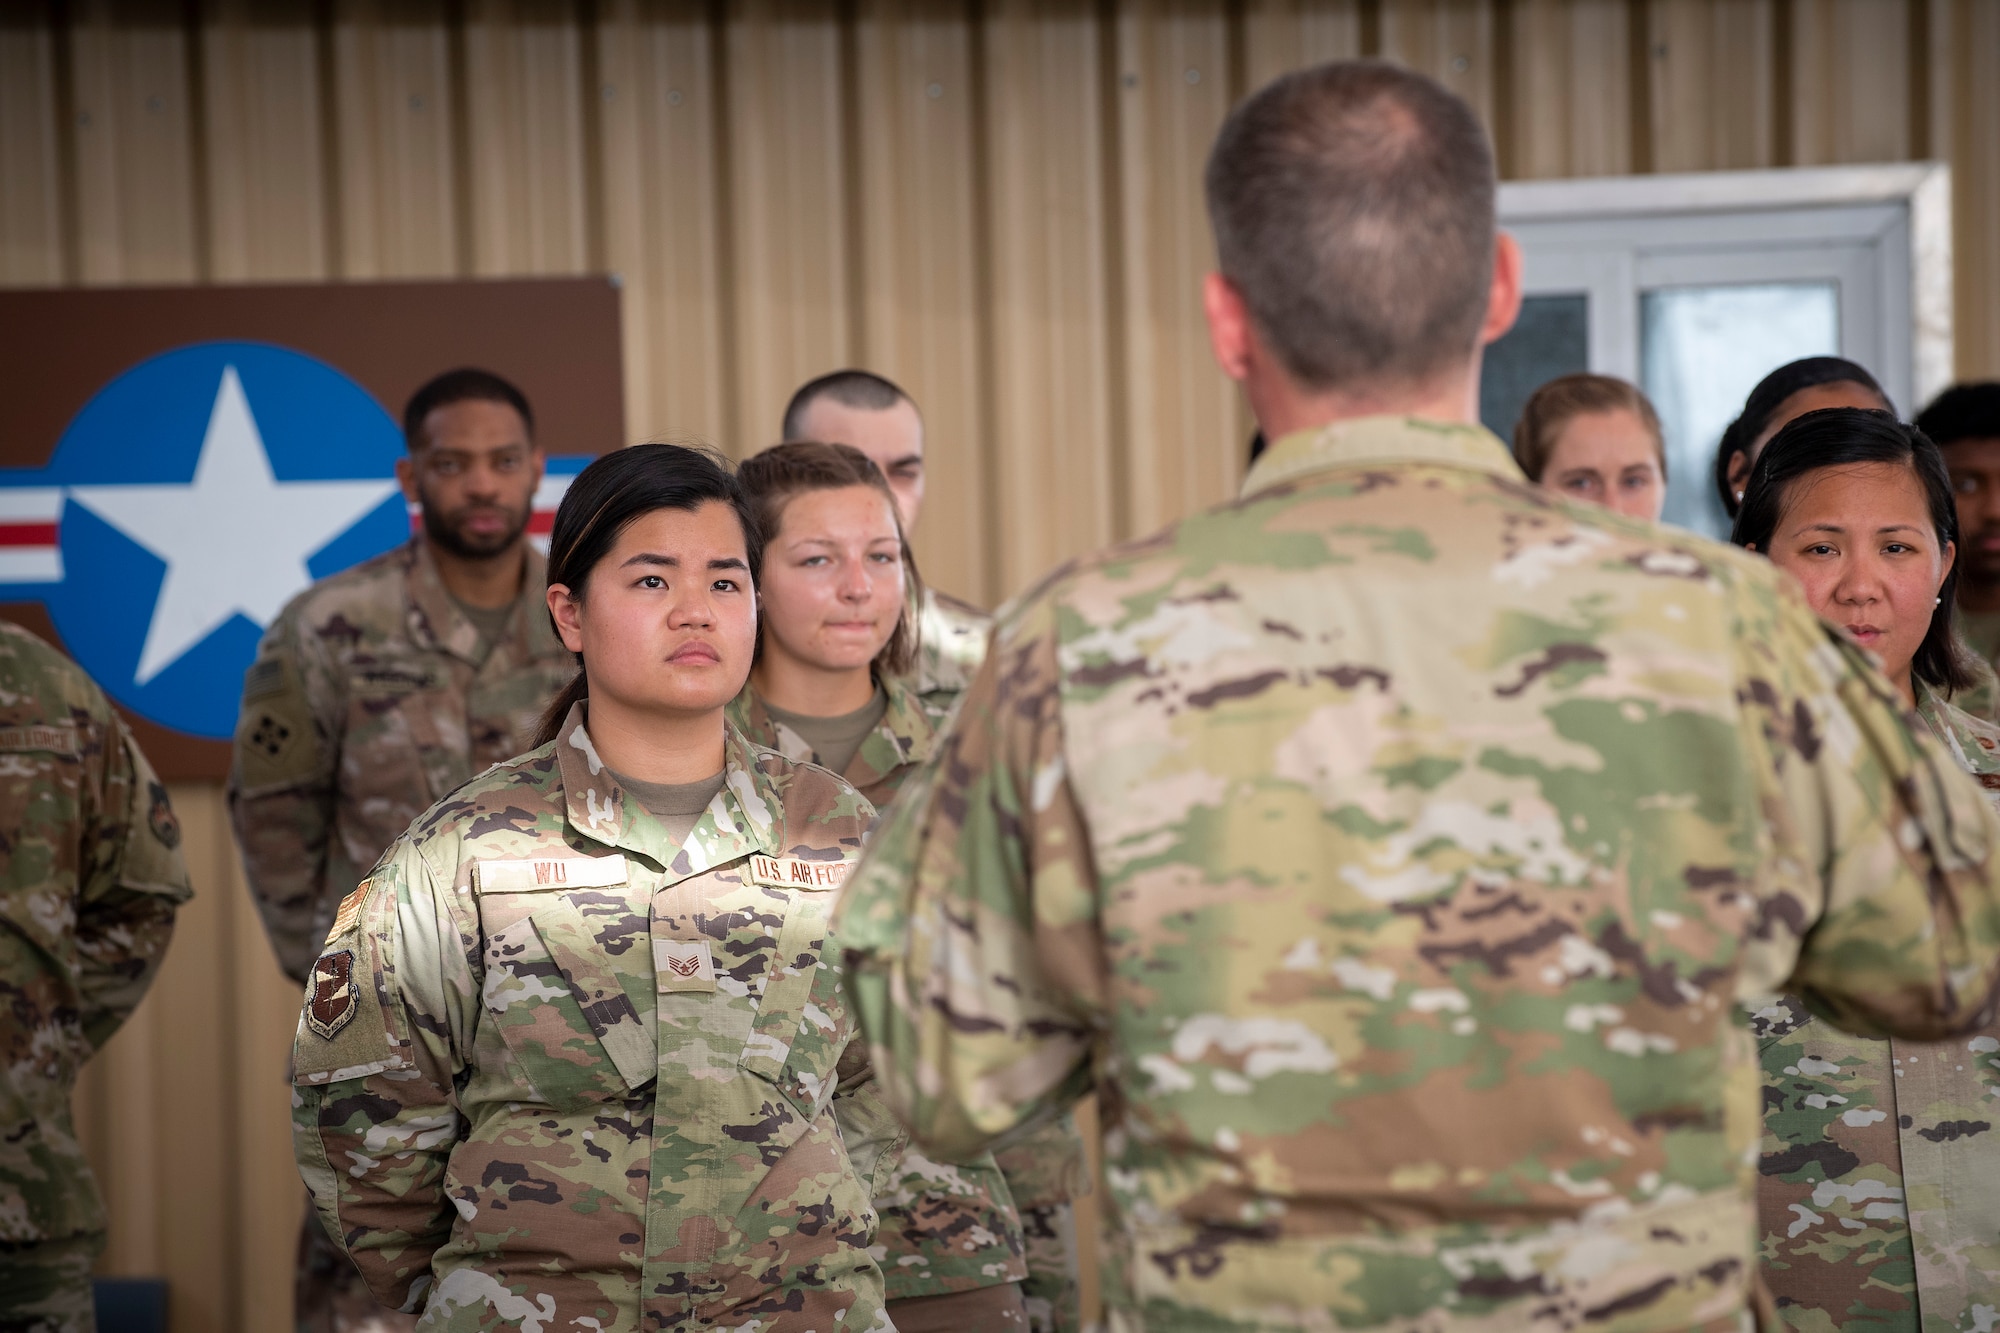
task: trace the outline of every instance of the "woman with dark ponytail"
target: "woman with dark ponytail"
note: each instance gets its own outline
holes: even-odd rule
[[[1754,1013],[1763,1076],[1764,1137],[1758,1185],[1765,1281],[1794,1327],[1865,1327],[1885,1331],[1978,1326],[1978,1308],[2000,1306],[2000,1136],[1990,1131],[2000,1087],[2000,1025],[1990,1024],[1945,1042],[1854,1037],[1817,1020],[1800,999],[1787,996]],[[1974,678],[1953,631],[1958,533],[1955,501],[1940,451],[1919,431],[1882,411],[1836,408],[1805,413],[1776,433],[1750,473],[1732,538],[1797,576],[1815,610],[1878,656],[1890,687],[1962,765],[1985,782],[1989,800],[2000,793],[2000,728],[1967,714],[1952,697]],[[1847,744],[1846,738],[1799,736],[1789,744]]]
[[[580,673],[546,717],[539,747],[476,778],[417,821],[338,915],[296,1049],[298,1154],[324,1223],[384,1303],[425,1314],[422,1328],[716,1328],[766,1333],[889,1329],[873,1242],[873,1172],[896,1136],[880,1104],[826,943],[831,906],[873,820],[872,806],[835,775],[750,745],[724,718],[750,671],[756,640],[760,535],[737,479],[715,455],[650,444],[604,456],[578,476],[560,505],[551,540],[547,608]]]

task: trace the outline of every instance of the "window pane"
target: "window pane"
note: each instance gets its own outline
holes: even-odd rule
[[[1504,440],[1511,441],[1513,427],[1528,397],[1542,384],[1558,376],[1588,370],[1588,296],[1580,293],[1526,296],[1517,322],[1507,334],[1487,348],[1483,360],[1480,393],[1481,422]]]
[[[1659,411],[1667,448],[1669,484],[1663,520],[1724,539],[1730,523],[1713,488],[1714,458],[1723,431],[1740,410],[1752,387],[1773,369],[1803,356],[1839,354],[1837,287],[1832,282],[1668,288],[1641,293],[1642,386]]]

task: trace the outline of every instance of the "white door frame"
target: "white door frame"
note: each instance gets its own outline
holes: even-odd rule
[[[1873,300],[1880,308],[1865,314],[1883,339],[1869,359],[1897,406],[1910,416],[1953,380],[1951,181],[1946,163],[1918,163],[1511,182],[1499,186],[1500,225],[1520,236],[1528,253],[1527,282],[1530,291],[1587,291],[1592,297],[1590,362],[1593,370],[1638,379],[1638,291],[1671,282],[1676,256],[1707,251],[1862,243],[1873,247]],[[1688,246],[1690,216],[1703,218],[1699,242]],[[1854,327],[1843,299],[1843,346]]]

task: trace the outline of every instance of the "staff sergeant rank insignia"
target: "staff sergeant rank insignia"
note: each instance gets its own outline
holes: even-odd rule
[[[357,1009],[351,980],[355,956],[351,949],[325,954],[317,960],[309,976],[310,988],[304,1014],[306,1026],[320,1038],[331,1041],[352,1019]]]

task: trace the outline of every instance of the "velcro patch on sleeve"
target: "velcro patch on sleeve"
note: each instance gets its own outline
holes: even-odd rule
[[[764,886],[822,891],[836,889],[843,885],[852,865],[845,861],[819,861],[793,857],[776,858],[762,855],[752,855],[749,859],[748,873],[753,882]]]
[[[343,936],[355,929],[358,924],[373,882],[365,879],[343,899],[338,909],[327,938],[330,942]]]
[[[625,884],[629,878],[625,858],[616,854],[602,857],[571,857],[481,860],[475,863],[473,873],[475,891],[482,894],[495,893],[559,892],[580,888],[606,888]]]

